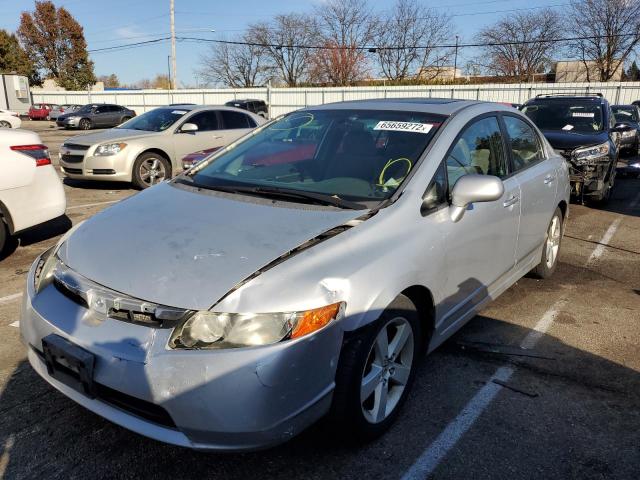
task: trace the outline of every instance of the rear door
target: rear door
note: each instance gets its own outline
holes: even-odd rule
[[[221,121],[217,110],[207,110],[198,112],[185,119],[181,124],[188,123],[194,123],[199,129],[194,132],[181,132],[180,129],[173,135],[176,153],[176,157],[179,161],[188,154],[207,149],[224,146],[226,141],[224,134],[220,129]]]
[[[546,157],[540,137],[530,123],[519,117],[505,114],[503,118],[513,174],[520,186],[521,194],[521,217],[516,254],[516,261],[523,261],[533,254],[542,243],[545,237],[547,228],[555,209],[557,181],[557,174],[553,165]]]
[[[247,114],[242,112],[231,110],[221,110],[220,112],[222,120],[222,133],[225,142],[224,145],[231,143],[247,133],[257,126],[256,122]]]
[[[496,201],[471,204],[460,221],[454,222],[449,219],[443,227],[445,234],[447,270],[443,283],[445,297],[440,307],[445,312],[439,327],[443,332],[454,325],[457,320],[490,294],[492,289],[499,288],[508,276],[514,266],[520,213],[520,191],[518,181],[509,174],[507,156],[498,115],[482,115],[467,124],[453,144],[445,159],[448,190],[452,191],[458,179],[468,174],[492,175],[503,179],[504,191],[503,197]]]

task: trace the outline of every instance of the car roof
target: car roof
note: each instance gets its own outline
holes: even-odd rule
[[[410,111],[445,115],[449,116],[463,109],[473,105],[493,103],[480,101],[440,98],[417,98],[372,99],[348,101],[333,103],[310,107],[302,110],[323,110],[346,109],[377,110],[391,110]]]
[[[234,99],[236,100],[231,100],[225,103],[228,103],[226,104],[233,103],[237,103],[254,102],[258,102],[265,103],[264,100],[254,99]]]
[[[583,101],[591,101],[595,103],[608,103],[604,97],[591,95],[581,95],[578,94],[574,95],[550,95],[536,96],[535,98],[529,99],[526,103],[542,102],[565,101],[567,100],[572,101],[578,100]]]

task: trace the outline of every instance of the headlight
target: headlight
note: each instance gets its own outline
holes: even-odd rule
[[[626,131],[622,132],[622,137],[627,138],[632,137],[636,135],[636,131],[634,130],[628,130],[630,131]]]
[[[124,149],[128,145],[125,143],[115,143],[111,144],[107,144],[99,145],[96,150],[94,154],[96,156],[105,156],[114,155],[118,153]]]
[[[79,119],[79,117],[77,116],[73,116],[69,117],[66,117],[66,120],[69,120],[74,121]]]
[[[592,161],[608,155],[610,150],[609,143],[604,143],[599,145],[584,148],[580,148],[573,151],[572,158],[575,160],[577,164],[587,164],[592,162]]]
[[[48,285],[53,277],[53,273],[59,260],[57,256],[58,251],[64,243],[71,235],[83,222],[79,222],[65,233],[54,247],[52,247],[43,253],[36,261],[38,262],[34,274],[34,284],[33,286],[36,294],[43,288]]]
[[[286,339],[292,339],[302,337],[318,330],[331,322],[340,318],[344,315],[345,302],[341,302],[315,309],[297,312],[255,314],[233,314],[204,311],[197,312],[186,320],[183,324],[175,328],[168,345],[174,349],[212,349],[233,348],[264,345],[276,343]]]

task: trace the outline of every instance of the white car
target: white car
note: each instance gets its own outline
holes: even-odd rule
[[[63,215],[66,208],[66,199],[62,183],[51,162],[48,150],[36,133],[24,130],[0,130],[0,211],[0,253],[4,248],[8,238],[18,232]]]
[[[16,112],[5,110],[0,109],[0,128],[12,128],[16,129],[21,127],[21,120],[18,113]]]

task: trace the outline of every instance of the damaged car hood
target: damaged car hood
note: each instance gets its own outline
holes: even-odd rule
[[[342,210],[224,194],[216,192],[198,192],[165,182],[136,195],[103,211],[81,224],[60,249],[59,256],[67,266],[90,280],[119,292],[144,300],[175,307],[199,310],[208,309],[237,284],[273,260],[322,233],[362,215],[363,210]]]
[[[544,135],[554,149],[559,149],[563,150],[574,149],[581,147],[586,147],[601,144],[608,140],[608,135],[605,131],[590,133],[569,132],[550,130],[542,130],[543,135]]]

